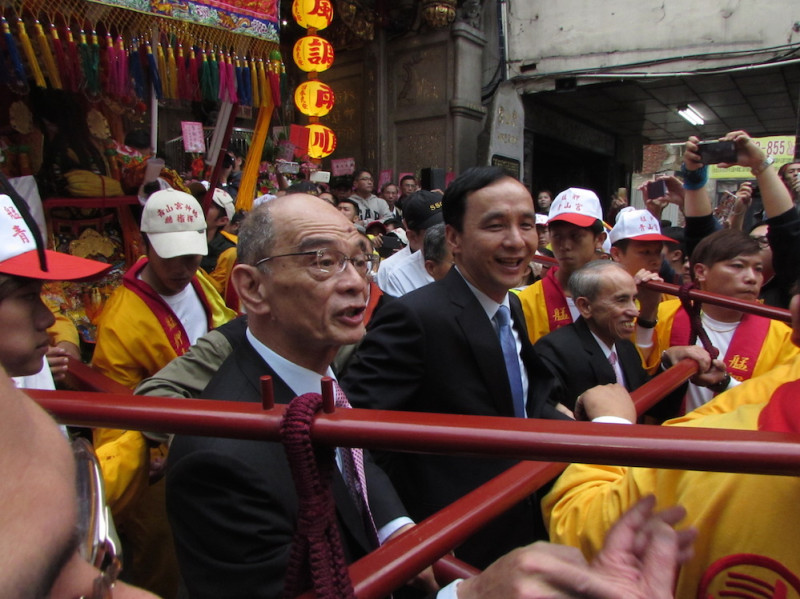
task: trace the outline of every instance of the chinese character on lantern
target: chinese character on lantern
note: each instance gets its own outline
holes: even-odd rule
[[[332,65],[334,58],[334,53],[332,45],[326,40],[317,36],[305,36],[297,41],[294,47],[293,53],[294,61],[300,69],[306,72],[322,72],[327,70]]]
[[[294,0],[292,7],[292,13],[295,20],[300,26],[307,29],[312,28],[319,30],[325,29],[331,23],[333,16],[333,8],[331,0]]]
[[[331,154],[336,149],[336,137],[333,131],[329,128],[323,125],[317,124],[307,125],[309,132],[308,155],[312,158],[322,158]]]
[[[295,103],[299,111],[307,116],[320,117],[327,115],[334,106],[335,100],[333,90],[327,85],[317,80],[311,80],[300,84],[295,91]]]

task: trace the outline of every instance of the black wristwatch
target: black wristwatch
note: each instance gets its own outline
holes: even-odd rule
[[[727,389],[731,381],[731,375],[727,372],[725,376],[721,381],[712,385],[707,386],[707,388],[716,394],[723,392]]]

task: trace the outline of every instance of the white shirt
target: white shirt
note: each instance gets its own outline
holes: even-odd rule
[[[381,287],[383,292],[393,296],[399,297],[434,281],[433,277],[429,274],[425,268],[425,259],[422,251],[417,251],[407,256],[394,266],[390,273],[385,280],[385,287]]]
[[[724,358],[727,352],[733,336],[740,323],[738,322],[734,323],[717,321],[701,311],[701,322],[713,346],[719,350],[720,359]],[[686,413],[703,405],[714,398],[714,392],[705,387],[701,387],[689,382],[686,400]],[[731,382],[727,389],[740,384],[738,380],[731,378]],[[702,347],[699,337],[695,344]]]
[[[259,355],[273,370],[278,377],[283,380],[296,396],[303,395],[307,393],[321,393],[321,380],[323,376],[331,377],[335,380],[335,376],[330,366],[324,375],[318,373],[298,365],[281,356],[255,338],[249,327],[246,331],[246,336],[252,347]],[[389,537],[400,528],[414,522],[409,518],[404,516],[390,521],[378,530],[378,538],[381,545]],[[341,463],[337,451],[337,464],[341,470]]]
[[[194,345],[198,339],[208,332],[208,325],[207,316],[202,304],[191,282],[183,290],[176,294],[172,295],[160,295],[180,321],[187,334],[190,345]]]
[[[375,280],[381,290],[386,292],[386,286],[388,278],[394,268],[402,262],[404,258],[412,254],[411,247],[408,244],[399,251],[393,254],[387,258],[381,261]]]

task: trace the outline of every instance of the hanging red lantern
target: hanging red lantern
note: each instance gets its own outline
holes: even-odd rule
[[[326,40],[318,36],[305,36],[297,41],[294,47],[293,53],[294,61],[300,69],[306,72],[323,72],[330,68],[334,59],[334,51],[332,45]]]
[[[311,158],[317,159],[325,157],[329,155],[336,149],[337,141],[335,134],[331,129],[323,125],[317,124],[311,124],[306,127],[309,131],[308,154]]]
[[[300,112],[307,116],[316,117],[322,117],[328,114],[333,107],[335,102],[333,90],[327,85],[317,80],[310,80],[300,84],[295,91],[295,104]]]
[[[306,29],[313,29],[322,30],[329,26],[333,17],[333,6],[331,0],[294,0],[292,7],[292,13],[295,20],[300,26]]]

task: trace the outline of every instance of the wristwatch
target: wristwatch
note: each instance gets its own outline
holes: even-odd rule
[[[712,385],[707,386],[707,388],[716,394],[723,392],[727,389],[731,381],[731,375],[728,373],[726,373],[725,377],[720,381]]]
[[[762,173],[771,165],[774,163],[774,159],[772,156],[768,156],[760,165],[752,169],[751,170],[751,174],[755,177],[759,176]]]

